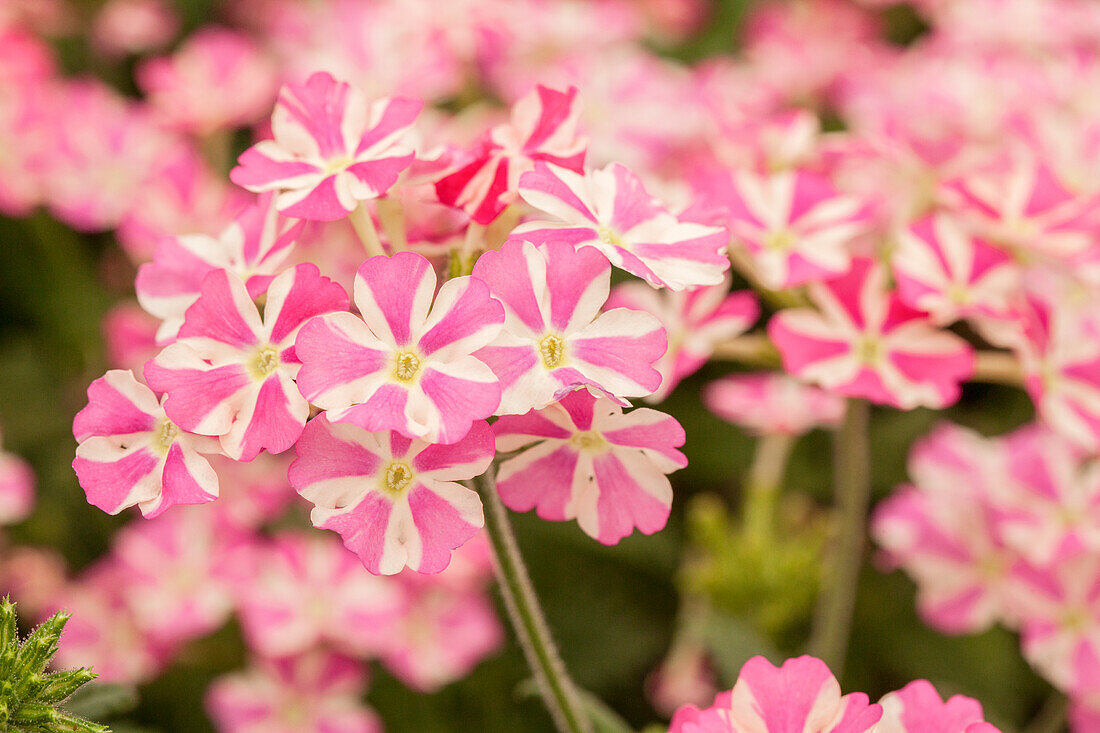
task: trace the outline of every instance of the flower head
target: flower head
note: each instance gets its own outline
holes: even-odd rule
[[[473,423],[464,438],[452,444],[431,444],[390,431],[369,432],[349,422],[332,422],[323,414],[310,421],[296,447],[298,458],[288,471],[293,488],[315,505],[311,515],[315,527],[335,530],[371,573],[391,575],[407,566],[423,573],[438,573],[448,566],[452,551],[474,536],[484,523],[481,501],[475,492],[457,483],[485,472],[493,458],[492,433],[484,422]]]
[[[471,354],[494,340],[504,320],[504,310],[479,278],[453,277],[435,295],[436,275],[429,261],[416,253],[402,252],[392,257],[376,256],[361,264],[355,279],[354,301],[362,317],[335,312],[309,321],[298,335],[295,348],[302,365],[297,382],[303,396],[326,411],[329,421],[351,422],[368,431],[395,430],[413,438],[448,443],[460,440],[475,421],[491,416],[500,404],[501,387],[491,369]]]
[[[303,84],[287,84],[280,92],[272,120],[273,140],[262,141],[245,152],[230,175],[232,182],[254,192],[279,191],[275,204],[285,215],[299,218],[330,221],[343,218],[362,201],[382,196],[413,161],[414,152],[405,139],[422,106],[421,102],[402,98],[382,99],[369,105],[360,91],[324,72],[314,74]]]
[[[535,509],[540,517],[553,521],[576,520],[583,531],[605,545],[615,544],[636,529],[649,535],[665,527],[672,502],[672,488],[666,475],[687,465],[687,458],[677,449],[685,440],[684,430],[674,418],[646,407],[626,413],[614,402],[579,389],[547,408],[522,415],[501,417],[493,426],[498,451],[507,452],[524,449],[520,454],[501,463],[496,484],[505,505],[519,512]]]

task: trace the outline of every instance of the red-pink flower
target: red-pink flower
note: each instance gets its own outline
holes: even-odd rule
[[[206,693],[206,708],[220,733],[381,733],[383,727],[376,714],[361,702],[367,679],[360,663],[329,651],[318,651],[303,656],[269,660],[258,660],[250,669],[217,678]]]
[[[292,346],[301,325],[316,314],[347,308],[347,296],[341,287],[321,275],[315,266],[305,263],[280,274],[268,285],[262,319],[242,279],[227,270],[215,270],[204,278],[200,297],[188,310],[178,338],[145,367],[145,375],[151,386],[166,394],[165,410],[180,427],[200,434],[218,437],[225,453],[236,460],[252,460],[263,449],[276,454],[294,445],[308,416],[310,408],[293,381],[300,366]]]
[[[246,641],[253,652],[269,658],[298,655],[322,646],[357,656],[373,655],[387,642],[405,600],[399,588],[365,571],[360,561],[331,535],[309,535],[283,533],[255,548],[255,572],[237,587],[240,620]]]
[[[538,247],[528,242],[510,241],[498,252],[487,252],[478,259],[472,274],[487,284],[493,297],[504,305],[505,319],[502,331],[492,343],[474,353],[491,368],[500,380],[503,393],[496,414],[521,414],[545,407],[578,386],[588,385],[617,399],[647,395],[659,387],[661,375],[651,366],[666,350],[666,338],[659,322],[650,315],[621,308],[600,314],[610,290],[610,266],[605,257],[593,248],[576,249],[567,243],[549,242]]]
[[[288,258],[305,222],[283,217],[274,209],[274,195],[262,195],[259,201],[245,209],[217,237],[195,234],[161,238],[151,262],[139,267],[135,285],[138,299],[144,309],[164,321],[158,331],[158,339],[163,342],[174,338],[182,327],[187,309],[198,299],[204,280],[209,273],[221,269],[229,271],[244,281],[252,298],[259,297]]]
[[[551,521],[576,520],[583,531],[605,545],[615,544],[636,529],[649,535],[665,527],[672,502],[672,488],[666,475],[687,465],[687,458],[677,449],[685,440],[684,430],[674,418],[649,408],[640,408],[624,414],[621,406],[606,398],[597,398],[585,390],[577,390],[545,409],[518,416],[502,416],[493,426],[498,451],[507,452],[524,449],[520,454],[501,463],[496,483],[504,504],[517,511],[536,509],[538,516]]]
[[[88,386],[89,404],[74,418],[73,433],[79,444],[73,466],[90,503],[114,515],[136,503],[146,517],[154,517],[173,505],[203,503],[214,500],[218,494],[217,475],[199,452],[218,452],[217,444],[204,437],[188,433],[168,418],[153,392],[135,379],[130,371],[111,370]]]
[[[311,515],[314,526],[339,532],[346,547],[356,553],[371,573],[391,575],[408,566],[422,573],[439,573],[450,563],[451,552],[475,535],[483,524],[482,505],[477,493],[457,483],[484,473],[494,456],[491,432],[485,422],[474,422],[463,439],[450,444],[431,444],[388,431],[371,433],[349,422],[332,422],[323,414],[309,422],[296,447],[298,457],[288,472],[294,489],[315,505]]]
[[[759,318],[760,308],[755,296],[749,291],[729,292],[729,277],[723,283],[676,292],[665,289],[656,290],[641,283],[625,283],[613,289],[604,308],[627,308],[653,314],[664,328],[668,338],[668,349],[654,365],[661,375],[661,385],[645,401],[656,404],[666,398],[681,380],[694,373],[706,363],[718,343],[742,334]]]
[[[960,337],[934,327],[926,317],[902,304],[895,293],[886,289],[886,270],[868,259],[856,259],[848,275],[810,286],[810,296],[819,309],[800,308],[781,311],[768,323],[768,333],[783,358],[784,369],[798,377],[844,394],[906,409],[922,406],[938,408],[954,403],[960,395],[960,383],[973,372],[973,351]]]
[[[308,322],[299,334],[295,350],[303,365],[297,381],[302,394],[312,403],[328,411],[329,420],[354,423],[368,431],[396,430],[410,437],[445,443],[461,440],[473,422],[491,416],[500,404],[501,387],[491,369],[471,354],[494,340],[505,318],[502,305],[490,297],[488,285],[475,277],[450,278],[435,295],[436,276],[430,261],[415,253],[403,252],[391,257],[375,256],[362,263],[355,278],[354,301],[362,317],[336,312]]]
[[[670,724],[669,733],[871,733],[882,715],[882,708],[876,704],[869,704],[867,695],[859,692],[842,696],[839,684],[823,661],[807,656],[789,659],[777,668],[760,656],[751,659],[743,666],[733,689],[719,694],[711,707],[702,710],[688,705],[677,711]]]
[[[496,126],[470,151],[457,155],[457,169],[450,170],[436,182],[437,195],[443,203],[465,210],[473,221],[482,224],[489,224],[516,198],[520,176],[533,169],[536,160],[549,162],[577,172],[583,171],[587,140],[576,133],[579,110],[576,100],[577,90],[574,86],[563,92],[540,85],[514,104],[509,123]]]
[[[300,218],[329,221],[345,217],[362,201],[379,197],[385,193],[414,159],[414,152],[405,139],[423,103],[402,98],[382,99],[369,105],[360,91],[324,72],[313,74],[304,84],[287,84],[280,92],[272,119],[273,140],[261,141],[245,152],[229,176],[233,182],[253,192],[278,191],[277,206],[286,215]]]
[[[757,434],[779,434],[797,436],[819,426],[836,426],[844,416],[845,401],[836,394],[801,382],[781,373],[732,374],[710,383],[703,390],[703,402],[707,408],[723,419]]]
[[[589,245],[599,249],[612,263],[654,285],[679,290],[694,286],[719,284],[729,266],[725,253],[728,237],[726,229],[680,220],[646,192],[637,176],[618,163],[583,174],[539,161],[533,170],[520,178],[520,194],[530,205],[553,218],[527,222],[515,230],[513,237],[538,243],[549,241],[566,241],[576,246]]]
[[[879,701],[883,711],[882,718],[875,729],[875,733],[998,733],[994,727],[985,722],[982,706],[977,700],[961,695],[955,695],[944,702],[932,684],[926,680],[916,680],[897,691],[889,693]]]

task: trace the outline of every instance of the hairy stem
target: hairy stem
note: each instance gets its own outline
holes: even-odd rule
[[[825,661],[838,678],[842,673],[849,639],[864,548],[867,513],[870,495],[870,450],[868,434],[870,407],[866,401],[849,399],[846,414],[835,438],[835,474],[836,520],[829,574],[825,580],[818,604],[810,646],[811,653]]]
[[[505,509],[496,490],[494,477],[495,469],[491,467],[487,473],[473,480],[474,487],[480,495],[485,506],[485,526],[493,551],[494,565],[507,612],[546,705],[559,731],[563,733],[591,733],[591,724],[582,706],[578,691],[565,669],[549,630],[523,561]]]
[[[776,502],[781,486],[788,458],[795,442],[795,436],[783,434],[768,434],[760,437],[757,441],[754,458],[747,477],[743,519],[746,535],[750,541],[765,547],[774,530]]]
[[[390,196],[384,196],[376,200],[376,205],[381,225],[394,252],[403,251],[408,248],[408,244],[404,209],[401,200]]]
[[[363,201],[360,201],[357,206],[349,215],[349,219],[367,253],[368,257],[385,254],[372,218]]]

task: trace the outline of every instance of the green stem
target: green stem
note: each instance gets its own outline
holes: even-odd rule
[[[494,564],[505,606],[546,705],[559,731],[563,733],[591,733],[591,724],[582,706],[581,699],[573,682],[568,675],[554,643],[525,566],[505,509],[496,490],[494,477],[495,469],[491,467],[485,474],[473,480],[474,487],[480,495],[485,506],[485,526],[493,550]]]
[[[753,462],[747,475],[743,520],[746,538],[765,547],[774,530],[776,501],[780,490],[788,458],[795,442],[795,436],[783,434],[765,434],[758,439]]]
[[[357,206],[349,215],[349,219],[369,257],[385,254],[371,215],[361,200]]]
[[[397,252],[407,250],[408,244],[404,209],[401,200],[390,196],[384,196],[376,200],[377,209],[380,222],[390,244],[392,251]]]
[[[1024,733],[1062,733],[1066,728],[1066,723],[1068,707],[1068,700],[1064,694],[1054,691],[1048,698],[1033,720],[1024,728]]]
[[[853,399],[848,401],[845,418],[835,437],[835,472],[836,522],[829,573],[820,596],[810,646],[811,653],[825,661],[837,677],[842,674],[848,645],[865,542],[867,512],[870,496],[869,402]]]

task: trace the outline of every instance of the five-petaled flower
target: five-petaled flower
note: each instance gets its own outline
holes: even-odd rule
[[[302,365],[297,382],[303,396],[325,411],[333,422],[349,421],[369,431],[393,430],[431,442],[452,443],[463,438],[473,422],[491,416],[500,404],[501,386],[490,368],[470,354],[490,343],[498,334],[505,316],[501,304],[490,297],[488,286],[479,279],[466,276],[449,279],[435,296],[436,275],[430,262],[419,254],[403,252],[392,257],[374,256],[359,266],[354,285],[354,300],[362,318],[345,312],[328,314],[308,322],[299,333],[295,348]]]
[[[310,516],[315,527],[334,530],[342,536],[345,546],[357,554],[370,573],[392,575],[407,566],[424,574],[438,573],[448,566],[453,551],[475,535],[484,523],[481,501],[475,492],[455,482],[482,475],[494,457],[492,432],[484,421],[475,422],[462,440],[449,444],[431,444],[390,431],[370,432],[350,423],[332,422],[323,414],[309,422],[296,447],[298,457],[289,470],[290,483],[305,498],[316,505]]]
[[[597,398],[585,390],[577,390],[547,408],[520,416],[503,416],[493,425],[498,452],[524,451],[502,462],[496,482],[504,504],[517,511],[536,509],[539,516],[550,521],[576,520],[583,531],[605,545],[615,544],[636,528],[649,535],[665,527],[672,502],[672,488],[666,475],[687,465],[687,459],[677,448],[685,442],[684,430],[674,418],[649,408],[640,408],[624,414],[621,407],[607,398]]]
[[[613,164],[585,175],[548,163],[537,162],[534,170],[520,177],[520,194],[530,205],[553,218],[528,222],[515,229],[514,237],[538,243],[549,241],[566,241],[576,246],[590,245],[600,250],[612,263],[658,287],[680,290],[694,286],[719,284],[730,264],[725,254],[729,233],[723,228],[679,220],[645,190],[638,177],[622,165]]]
[[[229,176],[233,182],[253,192],[278,191],[277,206],[286,215],[305,219],[330,221],[344,218],[362,201],[380,197],[395,183],[399,175],[412,164],[415,154],[406,137],[422,106],[420,101],[398,98],[387,98],[368,104],[361,91],[322,72],[313,74],[304,84],[287,84],[280,92],[272,119],[273,140],[261,141],[243,153]]]
[[[178,339],[145,365],[145,378],[154,389],[166,393],[165,410],[174,422],[189,431],[219,438],[223,451],[234,460],[253,460],[263,448],[272,453],[282,452],[294,445],[309,415],[309,406],[293,381],[301,365],[294,353],[294,340],[302,324],[314,315],[347,308],[347,295],[339,285],[321,275],[314,264],[301,264],[280,274],[268,285],[262,318],[243,280],[225,269],[212,272],[204,279],[199,299],[188,309]]]
[[[475,353],[500,379],[503,391],[497,414],[521,414],[545,407],[578,386],[588,385],[617,399],[647,395],[658,388],[662,375],[651,366],[666,350],[666,335],[658,320],[649,314],[621,308],[599,314],[610,289],[610,265],[602,254],[590,246],[577,249],[567,243],[549,242],[541,246],[512,240],[498,252],[486,252],[476,264],[472,275],[488,284],[491,294],[505,306],[504,328],[494,342]]]

